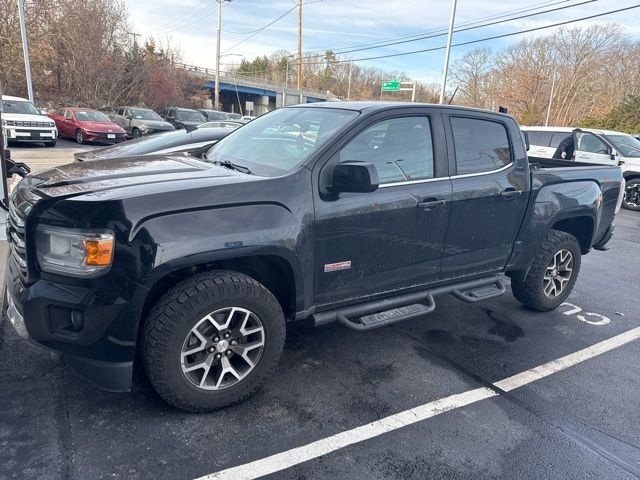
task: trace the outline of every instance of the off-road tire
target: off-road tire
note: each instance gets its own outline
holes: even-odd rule
[[[276,367],[283,350],[286,332],[285,318],[280,304],[268,289],[251,277],[232,271],[212,271],[199,274],[177,284],[161,297],[147,317],[143,328],[142,347],[144,368],[152,385],[162,398],[177,408],[192,412],[207,412],[242,401],[257,391]],[[183,372],[181,365],[181,349],[188,332],[205,316],[219,309],[228,307],[240,307],[253,311],[264,326],[264,345],[262,353],[254,368],[239,382],[221,390],[204,390],[190,383]]]
[[[516,278],[512,279],[511,286],[514,297],[522,304],[534,310],[544,312],[553,310],[563,303],[571,291],[577,279],[579,273],[581,260],[581,248],[577,239],[572,234],[556,230],[550,230],[541,245],[535,257],[527,276],[522,280]],[[549,298],[544,292],[544,277],[548,267],[555,255],[563,249],[570,251],[573,256],[573,268],[571,276],[563,291],[557,297]]]
[[[625,191],[625,195],[623,199],[622,206],[623,208],[634,211],[640,211],[640,204],[636,205],[633,205],[627,202],[628,194],[627,192],[632,189],[640,188],[640,179],[637,178],[629,180],[626,184]]]

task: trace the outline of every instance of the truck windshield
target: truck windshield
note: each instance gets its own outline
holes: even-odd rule
[[[640,158],[640,141],[636,139],[629,135],[618,134],[620,135],[607,135],[607,138],[611,141],[618,152],[622,157]]]
[[[334,133],[356,117],[359,112],[332,108],[303,107],[279,109],[259,117],[235,131],[212,147],[207,154],[207,162],[230,162],[247,167],[258,175],[277,176],[292,170],[304,162]]]
[[[3,109],[4,113],[15,114],[19,114],[42,115],[36,108],[33,104],[27,101],[3,100]]]

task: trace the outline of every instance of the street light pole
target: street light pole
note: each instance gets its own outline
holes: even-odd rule
[[[27,84],[28,95],[29,101],[33,103],[34,99],[32,83],[29,56],[28,40],[27,35],[25,21],[24,4],[24,0],[17,0],[18,6],[19,15],[19,19],[23,49],[25,72]]]
[[[222,9],[222,2],[231,2],[231,0],[216,0],[218,4],[217,11],[217,31],[216,54],[215,83],[214,92],[214,110],[220,110],[219,105],[219,82],[220,74],[219,76],[220,64],[220,51],[221,31]]]
[[[442,104],[444,103],[446,87],[448,73],[450,53],[451,46],[455,19],[456,8],[457,4],[457,0],[452,0],[452,4],[450,20],[448,36],[445,57],[442,85],[441,90],[439,103]]]
[[[302,64],[302,0],[298,0],[298,33],[297,56],[297,89],[301,98],[301,86]]]
[[[556,78],[556,72],[554,71],[553,73],[552,82],[549,101],[546,116],[545,123],[545,127],[548,126],[550,117],[551,108],[553,100],[555,86]]]

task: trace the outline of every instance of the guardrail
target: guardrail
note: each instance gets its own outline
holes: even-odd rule
[[[272,90],[278,92],[286,91],[289,94],[297,94],[297,89],[287,84],[278,84],[266,79],[257,79],[251,76],[241,74],[231,73],[220,71],[220,80],[226,83],[241,84],[245,86],[260,88],[267,90]],[[175,62],[174,66],[187,71],[202,74],[212,81],[215,77],[215,69]],[[313,89],[301,89],[301,93],[306,96],[318,97],[323,98],[336,97],[327,92]]]

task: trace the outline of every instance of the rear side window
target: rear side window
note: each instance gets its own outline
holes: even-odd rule
[[[528,134],[531,145],[545,147],[549,147],[551,140],[552,136],[552,132],[528,130]]]
[[[458,175],[493,171],[511,163],[511,154],[507,132],[503,124],[487,120],[457,117],[451,117],[456,157],[457,171]]]
[[[553,133],[550,143],[549,147],[557,148],[562,141],[566,138],[572,136],[572,132],[555,132],[557,133]]]

